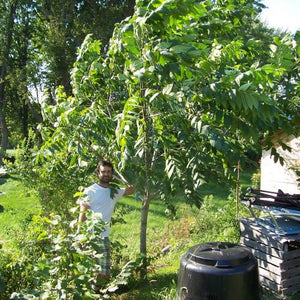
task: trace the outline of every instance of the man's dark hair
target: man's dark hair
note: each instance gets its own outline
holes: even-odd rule
[[[104,160],[100,160],[97,166],[97,174],[99,174],[100,168],[102,166],[107,166],[111,168],[113,173],[114,173],[114,169],[113,164],[109,161]]]

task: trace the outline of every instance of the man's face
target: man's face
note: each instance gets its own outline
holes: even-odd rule
[[[100,183],[104,183],[108,184],[112,180],[113,176],[112,168],[108,166],[100,166],[100,168],[98,174],[99,179]]]

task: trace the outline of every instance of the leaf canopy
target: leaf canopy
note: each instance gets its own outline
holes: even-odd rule
[[[46,147],[60,139],[69,139],[62,145],[70,154],[69,165],[73,166],[77,160],[89,161],[90,152],[94,151],[93,157],[109,156],[126,175],[129,180],[136,183],[141,192],[146,188],[154,195],[158,190],[163,198],[182,188],[191,201],[199,204],[200,198],[199,189],[204,182],[226,178],[237,162],[246,163],[248,149],[261,147],[261,139],[268,140],[271,134],[283,128],[291,133],[290,119],[295,115],[289,107],[289,99],[284,102],[279,90],[284,85],[290,91],[289,83],[296,87],[298,80],[297,68],[299,41],[288,35],[283,39],[276,37],[269,46],[256,31],[257,22],[256,17],[263,7],[258,0],[228,1],[156,0],[148,1],[137,1],[134,14],[117,25],[105,56],[100,55],[100,43],[88,35],[81,48],[72,74],[74,98],[63,102],[57,109],[56,120],[57,126]]]

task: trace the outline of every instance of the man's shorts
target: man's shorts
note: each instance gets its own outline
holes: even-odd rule
[[[110,270],[111,264],[110,259],[111,255],[110,250],[110,242],[108,237],[106,237],[104,238],[99,240],[99,253],[103,255],[98,261],[98,262],[101,267],[100,275],[101,274],[110,276]]]

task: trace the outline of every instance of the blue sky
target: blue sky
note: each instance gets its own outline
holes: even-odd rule
[[[265,22],[271,27],[278,28],[289,31],[293,33],[300,29],[300,0],[264,0],[262,1],[268,8],[264,9],[261,15],[261,19]]]

